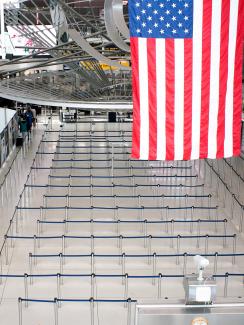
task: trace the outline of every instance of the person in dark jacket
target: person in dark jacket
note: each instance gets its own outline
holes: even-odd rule
[[[30,107],[28,107],[26,113],[25,113],[27,124],[28,140],[30,137],[31,131],[33,120],[33,113]]]
[[[26,136],[28,131],[27,122],[25,114],[20,114],[19,121],[19,129],[22,135],[22,136],[24,140]]]

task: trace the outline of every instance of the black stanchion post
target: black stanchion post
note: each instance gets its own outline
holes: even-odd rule
[[[125,253],[123,253],[122,256],[122,275],[124,275],[125,273]],[[122,284],[124,284],[124,277],[122,276]]]
[[[132,302],[130,297],[129,299],[128,297],[127,302],[128,309],[127,314],[127,325],[131,325],[131,306]]]
[[[227,272],[225,273],[225,277],[224,292],[224,297],[227,297],[228,293],[228,285],[229,273]]]
[[[140,208],[140,212],[139,221],[141,221],[141,225],[140,223],[141,227],[140,226],[141,229],[141,234],[143,231],[143,222],[142,222],[144,219],[144,208],[145,210],[144,206],[141,206]]]
[[[161,293],[162,289],[161,291],[162,283],[162,275],[160,272],[158,275],[158,299],[162,298],[161,297]]]
[[[223,247],[226,247],[227,243],[227,237],[226,239],[227,231],[227,221],[228,223],[227,219],[224,219],[224,232],[223,243]]]
[[[212,196],[210,193],[208,196],[208,206],[209,210],[208,211],[209,213],[208,218],[209,216],[209,220],[211,220],[211,209],[210,211],[211,205]]]
[[[118,237],[120,233],[120,220],[117,220],[116,227],[116,231]]]
[[[93,252],[92,251],[90,257],[91,255],[91,262],[90,260],[91,268],[91,274],[93,274],[95,269],[94,265],[95,263],[95,256]]]
[[[152,273],[153,277],[152,280],[152,284],[155,285],[155,279],[157,267],[157,255],[154,251],[153,256],[153,275]]]
[[[14,236],[13,231],[13,219],[10,219],[9,230],[11,238],[10,245],[11,243],[11,247],[12,249],[14,245],[13,234]]]
[[[176,264],[179,265],[180,263],[179,255],[180,253],[180,243],[181,235],[177,235],[177,249]]]
[[[217,274],[218,266],[218,252],[216,252],[214,256],[214,269],[213,274],[216,275]]]
[[[90,239],[91,237],[91,252],[94,252],[94,235],[91,235]]]
[[[125,300],[128,299],[128,274],[127,273],[121,276],[124,276],[125,280],[124,294],[124,298]],[[125,302],[125,306],[126,308],[126,304]]]
[[[148,264],[151,264],[152,248],[152,235],[149,235],[148,238],[148,246],[147,244],[148,248],[148,253],[147,251],[148,255]]]
[[[25,307],[28,307],[28,275],[26,272],[24,275],[24,284],[25,300]]]
[[[205,255],[208,254],[209,240],[209,236],[210,235],[206,234],[205,239]]]
[[[63,274],[63,254],[61,253],[59,253],[59,266],[60,274]],[[61,277],[61,284],[63,284],[63,277]]]
[[[114,208],[114,220],[118,220],[119,216],[119,207],[117,206],[115,207]]]
[[[171,234],[170,243],[170,247],[173,248],[174,246],[174,242],[173,238],[174,234],[174,221],[173,218],[170,222]]]
[[[62,235],[62,253],[63,254],[61,255],[65,255],[66,241],[65,235]],[[64,256],[63,257],[63,264],[65,264],[65,260]]]
[[[94,299],[92,296],[90,299],[90,313],[91,317],[90,315],[91,319],[91,325],[94,325]]]
[[[169,212],[169,208],[170,210],[169,206],[166,206],[165,222],[165,229],[167,234],[168,232],[168,226]]]
[[[119,235],[118,241],[119,255],[120,255],[119,264],[123,263],[122,262],[122,258],[123,244],[123,236],[121,235]]]
[[[19,325],[22,325],[23,324],[22,320],[23,322],[22,311],[22,298],[19,297],[18,300],[18,309],[19,321]]]
[[[61,300],[60,302],[61,296],[61,275],[59,272],[57,275],[57,292],[58,304],[58,308],[62,307],[61,306]]]
[[[183,255],[184,260],[183,261],[183,275],[185,275],[187,270],[187,258],[188,254],[185,252]]]
[[[35,257],[34,258],[34,265],[38,264],[37,263],[37,256],[36,258],[37,250],[37,237],[35,234],[33,237],[33,252]],[[39,236],[38,239],[39,241]]]
[[[143,223],[144,231],[144,248],[148,247],[147,246],[147,219],[145,219]]]
[[[4,242],[5,256],[5,263],[7,266],[9,262],[8,259],[8,237],[5,233],[4,238]]]
[[[236,262],[236,255],[235,257],[236,253],[236,245],[237,237],[235,233],[233,236],[233,253],[232,260],[232,264],[235,264]]]
[[[190,233],[194,232],[193,231],[193,226],[194,212],[194,206],[192,206],[191,209],[191,214],[190,221],[191,219],[190,226]]]
[[[93,272],[91,275],[91,296],[94,297],[95,289],[95,275]]]
[[[54,298],[54,315],[55,325],[58,325],[58,311],[59,305],[58,307],[59,302],[57,298]]]
[[[37,237],[40,237],[40,221],[38,218],[37,223]],[[39,240],[39,239],[38,238],[38,240]]]

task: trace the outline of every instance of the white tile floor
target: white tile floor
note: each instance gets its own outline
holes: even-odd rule
[[[191,255],[184,259],[183,253],[196,254],[233,253],[234,234],[237,234],[235,252],[244,254],[243,243],[243,234],[238,232],[239,223],[241,211],[235,203],[232,217],[232,197],[228,192],[224,193],[222,185],[203,162],[182,162],[174,163],[129,161],[127,152],[120,143],[130,145],[130,133],[120,130],[130,131],[130,124],[93,124],[78,124],[79,133],[73,132],[76,126],[72,124],[64,125],[62,129],[70,132],[47,132],[37,156],[13,223],[13,231],[7,234],[25,238],[16,238],[11,248],[11,239],[7,239],[8,247],[8,264],[6,265],[6,244],[3,249],[1,261],[4,275],[21,275],[21,278],[3,276],[1,286],[0,324],[7,325],[19,324],[18,297],[52,301],[56,296],[65,299],[89,299],[92,295],[95,299],[114,300],[121,300],[129,298],[153,300],[158,299],[158,278],[154,280],[151,276],[163,274],[160,300],[184,299],[182,277],[164,277],[168,275],[183,275],[185,264],[185,273],[193,273],[195,269]],[[44,131],[44,126],[39,125],[33,134],[33,138],[26,151],[21,151],[10,175],[12,180],[4,190],[1,209],[0,228],[1,242],[7,229],[25,182]],[[22,325],[40,324],[92,324],[92,316],[89,302],[63,302],[55,322],[54,303],[33,301],[26,308],[23,304]],[[127,310],[122,302],[106,302],[95,303],[94,325],[127,324]],[[229,276],[227,297],[224,298],[224,277],[217,277],[217,290],[218,300],[244,302],[243,276]],[[216,271],[215,256],[210,256],[209,274],[244,273],[244,256],[238,256],[234,262],[232,256],[219,256]],[[230,189],[235,190],[237,186],[236,174],[229,174],[229,167],[223,163],[223,169],[219,168],[220,173],[224,172],[225,181],[231,176],[233,180]],[[238,170],[242,170],[243,161],[239,160],[234,166]],[[238,193],[238,199],[243,203],[242,184]],[[53,122],[52,131],[60,130],[59,123]],[[57,273],[63,273],[62,283],[59,287]],[[24,273],[35,276],[28,278],[24,287]],[[123,276],[126,272],[129,276],[127,288]],[[93,287],[91,283],[91,273],[96,273]],[[93,268],[91,264],[91,252],[95,254]],[[37,239],[35,248],[34,234],[44,238]],[[121,253],[127,254],[122,264]],[[37,258],[29,257],[29,253],[38,255]],[[147,258],[155,252],[156,258]],[[224,240],[224,233],[231,236]],[[139,238],[152,235],[151,239]],[[61,239],[65,234],[65,246]],[[60,253],[66,254],[65,258],[60,257]],[[155,221],[165,221],[161,225]],[[92,149],[83,147],[92,145]],[[173,254],[181,254],[178,258]],[[18,230],[16,234],[16,220]],[[166,238],[154,238],[160,236]]]

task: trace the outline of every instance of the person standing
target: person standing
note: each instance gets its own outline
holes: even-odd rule
[[[28,139],[30,139],[31,130],[33,121],[33,114],[30,107],[28,107],[26,113],[25,113],[27,124]]]
[[[19,121],[19,129],[22,135],[23,140],[25,139],[27,132],[28,127],[27,126],[27,122],[25,114],[20,114]]]

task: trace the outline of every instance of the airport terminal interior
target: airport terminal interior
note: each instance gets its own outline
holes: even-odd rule
[[[131,158],[133,116],[130,41],[128,22],[128,1],[116,0],[0,0],[1,43],[0,84],[0,325],[217,325],[244,324],[244,137],[240,156],[216,159],[174,160],[140,160]]]

